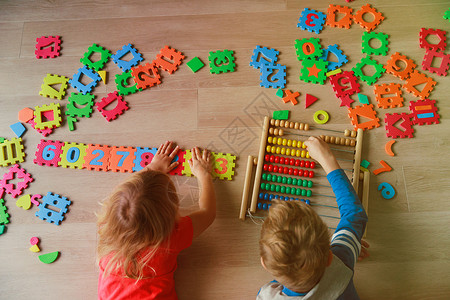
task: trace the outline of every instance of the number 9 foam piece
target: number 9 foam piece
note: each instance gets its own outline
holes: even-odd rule
[[[34,214],[42,220],[44,220],[49,223],[53,223],[56,225],[60,225],[64,218],[64,215],[67,211],[68,207],[72,202],[66,198],[59,195],[48,192],[42,199],[42,203],[38,207],[38,211]],[[59,209],[59,211],[53,210],[47,207],[51,206]]]
[[[306,8],[302,11],[302,12],[298,22],[297,27],[310,32],[315,32],[313,33],[319,34],[323,28],[323,26],[326,20],[326,15],[323,13],[312,9]]]
[[[382,182],[378,187],[379,192],[381,190],[382,197],[385,199],[390,199],[394,197],[396,193],[395,190],[392,185],[388,184],[390,183]]]

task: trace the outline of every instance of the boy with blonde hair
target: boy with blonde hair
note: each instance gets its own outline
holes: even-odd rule
[[[305,143],[312,158],[319,162],[325,172],[335,194],[341,217],[340,221],[330,242],[327,225],[323,221],[310,206],[300,201],[290,202],[277,201],[270,209],[261,231],[260,246],[261,263],[266,270],[274,276],[275,280],[263,286],[256,297],[260,300],[267,299],[309,299],[359,299],[353,283],[353,270],[361,250],[361,240],[367,221],[367,216],[355,191],[344,172],[340,167],[327,144],[321,139],[311,136]],[[367,252],[363,251],[362,256],[368,256]]]

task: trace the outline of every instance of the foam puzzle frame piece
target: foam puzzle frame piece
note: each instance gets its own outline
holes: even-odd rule
[[[177,70],[179,66],[182,62],[185,57],[181,52],[177,50],[166,45],[165,47],[161,49],[159,54],[156,55],[157,58],[153,61],[156,67],[160,68],[166,71],[170,74],[172,74]]]
[[[41,85],[41,89],[38,94],[44,97],[53,98],[61,100],[65,95],[68,87],[67,83],[69,82],[69,78],[68,78],[64,76],[60,76],[55,74],[51,74],[47,73],[43,80],[43,84]],[[52,86],[59,84],[60,84],[60,86],[59,90],[57,90]]]
[[[201,60],[200,58],[196,56],[187,62],[186,64],[191,70],[194,73],[198,72],[199,70],[205,66],[205,65]]]
[[[133,162],[134,165],[132,169],[135,172],[142,170],[146,166],[153,160],[153,158],[157,151],[157,148],[141,147],[136,147],[135,156],[135,158]]]
[[[262,47],[258,45],[257,45],[252,54],[250,63],[249,65],[256,69],[260,68],[261,66],[266,64],[273,65],[275,64],[278,59],[279,51],[266,47]]]
[[[16,163],[23,162],[25,157],[24,147],[21,138],[13,138],[10,140],[4,139],[2,143],[0,143],[0,166],[4,167]]]
[[[409,108],[411,112],[412,120],[413,124],[418,125],[425,125],[438,124],[440,116],[437,112],[438,110],[436,106],[436,100],[425,99],[427,100],[409,101]]]
[[[122,73],[115,76],[115,81],[117,89],[119,95],[124,95],[133,94],[143,90],[137,88],[137,83],[135,82],[131,73],[131,71],[127,71]]]
[[[360,92],[360,85],[358,82],[358,80],[353,71],[345,71],[329,77],[330,78],[330,82],[335,93],[337,98],[342,98],[346,96],[350,96]]]
[[[352,70],[356,76],[358,76],[361,80],[366,82],[368,85],[372,85],[378,81],[378,80],[386,71],[382,64],[378,63],[376,60],[372,59],[368,56],[362,58],[360,62],[356,64],[356,65]],[[364,74],[363,69],[367,66],[372,66],[375,70],[374,74],[370,76]]]
[[[96,87],[101,78],[98,74],[89,69],[85,66],[82,66],[84,67],[78,69],[77,73],[74,74],[72,79],[68,80],[72,87],[73,87],[83,94],[91,93],[91,92],[95,86]],[[88,77],[92,80],[91,81],[90,83],[85,85],[81,82],[81,78],[85,76]]]
[[[49,192],[44,196],[42,198],[42,203],[38,206],[38,210],[35,214],[36,217],[49,223],[52,223],[56,225],[60,225],[60,224],[64,219],[68,209],[71,203],[72,202],[65,197],[55,194],[51,193],[53,192]],[[48,205],[59,209],[59,212],[48,208]]]
[[[360,10],[359,10],[353,15],[353,19],[355,23],[359,24],[362,28],[369,32],[377,28],[385,18],[384,16],[369,4],[365,4],[367,5],[362,6]],[[364,19],[364,14],[370,14],[373,16],[373,20],[369,22]]]
[[[313,9],[305,8],[301,13],[300,17],[298,21],[297,27],[302,29],[303,30],[308,30],[309,32],[319,34],[323,29],[325,22],[326,18],[325,14],[319,11],[317,11]]]
[[[9,126],[11,130],[15,133],[18,138],[22,137],[26,130],[26,128],[21,122],[17,122]]]
[[[320,44],[320,40],[319,38],[315,38],[311,37],[313,38],[304,38],[300,40],[298,39],[295,40],[295,47],[298,61],[299,60],[300,61],[308,59],[315,59],[321,57],[323,54],[322,46]]]
[[[306,94],[305,105],[305,109],[312,105],[314,103],[318,100],[318,98],[309,94]]]
[[[380,126],[379,118],[376,117],[377,112],[374,109],[373,104],[364,104],[361,106],[355,106],[354,108],[348,107],[349,115],[350,120],[351,118],[351,122],[354,126],[355,130],[360,129],[360,128],[364,130],[369,130]],[[363,117],[369,119],[369,121],[363,122],[364,123],[359,122],[358,116]]]
[[[36,106],[35,108],[34,115],[35,117],[33,121],[36,123],[35,126],[36,129],[40,129],[42,130],[48,128],[60,127],[62,119],[61,118],[60,104],[58,103],[51,103],[48,105]],[[46,118],[47,120],[48,121],[44,121],[46,111],[47,112],[51,112],[53,119]]]
[[[286,103],[290,102],[292,105],[296,105],[298,102],[296,98],[300,96],[300,93],[298,92],[292,92],[288,89],[286,89],[285,92],[286,96],[282,98],[283,102]]]
[[[110,93],[99,102],[96,103],[97,110],[105,117],[108,122],[109,122],[116,119],[119,115],[123,114],[125,111],[129,109],[127,102],[124,101],[122,96],[118,95],[118,91],[113,91],[115,92]],[[116,106],[112,109],[108,110],[105,109],[108,105],[114,102],[115,101],[117,102]]]
[[[135,166],[134,161],[136,157],[135,154],[137,148],[129,147],[115,147],[111,147],[109,160],[108,169],[114,172],[133,172],[133,167]]]
[[[288,120],[289,118],[289,110],[281,110],[277,111],[273,111],[273,116],[272,118],[276,120]]]
[[[346,6],[343,6],[330,4],[328,9],[327,12],[326,25],[332,27],[336,27],[341,28],[350,29],[351,26],[353,22],[352,9]],[[338,15],[344,15],[342,16],[341,16],[339,21],[337,21],[338,17]]]
[[[234,175],[234,172],[236,156],[230,154],[216,153],[212,152],[211,154],[213,159],[212,174],[213,178],[215,178],[231,180]]]
[[[385,68],[387,73],[391,74],[403,80],[404,80],[409,77],[411,72],[415,69],[416,65],[413,60],[406,57],[406,56],[402,55],[398,52],[395,52],[390,58],[387,62],[387,64],[383,67]],[[402,61],[405,66],[403,69],[396,63]]]
[[[399,114],[395,113],[393,114],[386,114],[384,119],[386,132],[387,137],[395,138],[413,138],[414,128],[412,127],[411,116],[410,114],[404,113]],[[402,121],[399,125],[404,129],[402,130],[395,126],[396,123]]]
[[[261,66],[260,86],[262,87],[269,88],[285,88],[286,82],[286,66],[280,64],[272,65],[267,65],[267,64]]]
[[[4,199],[3,199],[1,195],[2,195],[2,191],[0,189],[0,224],[4,225],[9,223],[9,219],[10,215],[7,212],[7,208],[5,205]]]
[[[26,169],[21,168],[17,163],[15,165],[9,168],[7,173],[4,174],[2,180],[0,180],[0,188],[4,190],[7,194],[9,194],[14,198],[22,194],[23,190],[27,188],[29,184],[34,180],[31,175],[24,170]],[[14,179],[22,179],[24,180],[14,184],[8,182]]]
[[[18,112],[18,120],[21,122],[26,123],[30,120],[34,118],[34,110],[28,107],[26,107],[24,108]]]
[[[440,76],[447,76],[447,72],[450,66],[450,54],[445,54],[442,52],[438,52],[434,50],[428,49],[427,48],[422,64],[422,69],[430,72],[435,73]],[[439,67],[433,67],[432,65],[435,58],[440,58],[441,62]]]
[[[146,89],[161,83],[161,77],[157,68],[154,63],[147,63],[144,65],[140,65],[131,68],[131,74],[134,78],[134,82],[136,82],[136,88],[141,89]]]
[[[83,167],[89,170],[103,171],[105,172],[109,170],[108,165],[109,167],[109,162],[111,147],[106,145],[89,144],[86,150],[86,154],[84,158],[84,162]]]
[[[52,133],[55,127],[47,128],[43,129],[39,129],[34,126],[36,126],[36,122],[34,121],[35,117],[33,115],[33,119],[29,120],[27,123],[31,125],[33,129],[34,129],[39,133],[43,135],[45,137]]]
[[[362,36],[362,53],[364,53],[370,55],[379,55],[386,56],[388,52],[388,47],[389,43],[388,38],[389,36],[386,34],[381,32],[377,33],[373,32],[364,32]],[[375,39],[380,42],[381,46],[377,48],[373,48],[370,44],[371,39]]]
[[[80,60],[81,63],[89,68],[94,70],[98,72],[99,70],[103,69],[105,65],[108,61],[112,54],[109,50],[102,47],[94,43],[93,45],[89,47],[87,52],[85,52],[83,57]],[[99,53],[100,55],[100,59],[96,61],[92,61],[91,56],[95,53]]]
[[[299,78],[299,79],[304,81],[306,82],[310,82],[315,84],[319,84],[323,85],[328,77],[326,76],[328,63],[327,61],[317,60],[311,60],[309,59],[307,60],[302,61],[302,65],[301,74]]]
[[[323,51],[323,55],[318,58],[322,60],[328,62],[327,71],[330,72],[341,67],[346,63],[348,63],[348,61],[347,56],[343,54],[342,50],[339,49],[337,44],[333,44],[335,45],[330,45],[325,49]],[[329,60],[328,58],[331,52],[336,58],[337,62]],[[327,75],[328,78],[328,72],[326,75]]]
[[[42,166],[46,165],[47,166],[52,166],[57,167],[61,159],[62,149],[64,143],[59,141],[45,140],[41,139],[39,144],[37,146],[37,150],[35,153],[35,159],[33,160],[34,164]]]
[[[53,263],[57,259],[59,255],[59,251],[55,251],[50,253],[44,254],[38,256],[39,260],[44,263],[47,264]]]
[[[382,165],[382,168],[377,169],[372,172],[376,175],[377,175],[383,172],[388,172],[392,170],[392,169],[384,160],[380,160],[380,164]]]
[[[67,116],[76,117],[90,117],[92,113],[93,109],[95,95],[88,93],[84,95],[80,93],[74,93],[72,92],[68,99],[69,103],[67,105],[65,113]]]
[[[186,176],[190,177],[193,175],[188,162],[192,157],[192,153],[191,150],[185,150],[184,152],[184,156],[183,167],[182,174]]]
[[[76,143],[64,142],[64,145],[62,147],[62,152],[60,156],[60,160],[57,165],[66,168],[79,169],[83,169],[85,160],[83,159],[86,155],[86,150],[88,146],[85,144],[80,143]]]
[[[54,58],[58,56],[60,56],[61,44],[61,40],[60,36],[43,36],[39,38],[36,38],[35,55],[37,59],[45,58],[44,59],[50,58]]]
[[[236,66],[235,62],[234,51],[225,49],[224,51],[209,52],[209,56],[208,59],[210,63],[209,62],[210,72],[212,74],[217,74],[221,73],[234,72]]]
[[[392,83],[386,84],[374,85],[374,93],[378,104],[376,105],[380,108],[386,109],[389,108],[402,107],[404,100],[402,96],[401,84]]]
[[[419,34],[419,45],[421,48],[434,50],[436,51],[440,50],[445,51],[445,49],[447,45],[447,32],[439,29],[435,29],[429,28],[430,29],[422,28]],[[439,42],[436,44],[429,43],[426,38],[431,35],[433,35],[439,38]]]
[[[125,45],[113,55],[112,54],[111,58],[116,65],[124,72],[125,72],[129,71],[132,67],[137,66],[143,59],[142,55],[130,44],[126,44],[128,45]],[[129,53],[134,57],[129,61],[121,60],[122,56],[123,57]]]
[[[410,76],[407,80],[406,78],[406,82],[403,86],[404,89],[410,93],[414,94],[417,97],[421,98],[422,100],[428,98],[431,92],[434,88],[436,84],[436,82],[430,77],[416,70],[414,70],[410,75]],[[422,90],[419,91],[416,87],[423,84],[425,84],[422,89]]]

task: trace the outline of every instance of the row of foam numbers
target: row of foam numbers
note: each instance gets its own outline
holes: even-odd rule
[[[140,171],[151,162],[158,148],[136,147],[120,147],[92,144],[87,144],[46,140],[42,139],[35,154],[34,164],[50,166],[94,170],[98,171],[129,172],[133,172]],[[228,154],[216,153],[212,153],[214,161],[212,175],[216,178],[231,180],[234,174],[235,156]],[[183,175],[192,176],[189,166],[188,161],[191,157],[191,150],[180,150],[174,160],[179,162],[179,165],[169,173],[175,175]]]

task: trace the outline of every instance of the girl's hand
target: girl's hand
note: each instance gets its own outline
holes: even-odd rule
[[[336,169],[340,168],[339,164],[338,164],[334,155],[331,151],[327,143],[320,138],[315,137],[311,135],[304,143],[311,157],[317,161],[322,167],[327,174]]]
[[[167,141],[159,147],[157,151],[150,164],[145,167],[144,170],[149,169],[162,172],[164,173],[168,173],[179,165],[179,162],[172,162],[176,156],[180,148],[177,146],[172,150],[173,144],[171,141]]]
[[[364,240],[361,240],[361,251],[358,258],[358,261],[361,261],[366,258],[370,256],[368,249],[370,246],[368,242]]]
[[[205,149],[202,154],[199,148],[197,147],[196,147],[192,149],[192,158],[188,160],[189,165],[192,172],[198,179],[211,178],[212,166],[212,160],[210,159],[211,155],[209,150]]]

